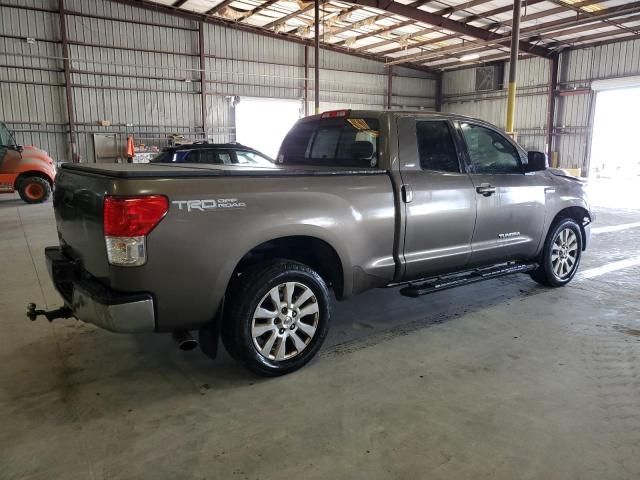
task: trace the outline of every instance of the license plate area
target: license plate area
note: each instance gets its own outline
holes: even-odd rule
[[[73,294],[73,283],[80,279],[80,267],[77,262],[73,261],[63,253],[61,247],[48,247],[44,249],[47,262],[47,266],[49,274],[56,288],[63,297],[66,302],[71,302]]]

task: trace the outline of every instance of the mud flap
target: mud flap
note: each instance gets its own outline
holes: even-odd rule
[[[222,302],[212,322],[199,329],[199,344],[203,353],[214,360],[217,356],[219,347],[220,337],[224,307],[224,296]]]

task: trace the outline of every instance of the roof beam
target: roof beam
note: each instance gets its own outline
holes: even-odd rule
[[[413,25],[416,22],[413,20],[407,20],[385,28],[357,36],[353,42],[355,42],[373,36],[377,36],[407,26]],[[466,3],[453,6],[442,9],[433,13],[436,15],[448,15],[455,12],[460,11],[489,2],[490,0],[473,0]],[[362,47],[362,50],[374,48],[395,42],[397,40],[391,39],[367,46]],[[513,7],[502,7],[493,11],[484,13],[483,16],[489,16],[493,14],[500,13],[498,10],[510,11]],[[409,35],[407,40],[423,34],[432,32],[434,30],[430,29],[428,30],[422,30]],[[407,5],[417,8],[429,2],[417,1]],[[529,4],[539,3],[547,0],[530,0]],[[344,44],[347,39],[334,43],[335,45]],[[467,23],[473,20],[469,16],[469,20],[464,19],[462,23]]]
[[[382,28],[382,29],[369,32],[356,36],[354,42],[356,42],[369,37],[381,35],[395,30],[407,26],[413,25],[416,22],[412,20],[405,20],[407,21],[402,21],[390,26]],[[344,44],[348,39],[343,39],[338,42],[335,42],[334,45]]]
[[[262,28],[269,29],[273,28],[285,23],[289,20],[305,13],[313,9],[314,9],[314,4],[312,1],[310,4],[303,8],[295,11],[289,14],[279,18],[263,26]],[[328,3],[328,0],[320,0],[320,4]]]
[[[441,70],[456,69],[463,68],[469,65],[480,64],[484,64],[501,60],[509,59],[510,55],[508,51],[503,54],[497,54],[484,57],[478,60],[473,60],[462,62],[458,62],[454,65],[444,66],[438,66]],[[526,58],[532,55],[524,55]]]
[[[615,7],[601,11],[596,15],[594,14],[578,20],[568,21],[564,19],[557,20],[526,28],[521,30],[522,36],[532,36],[551,31],[556,31],[555,35],[570,34],[593,29],[593,24],[586,27],[563,30],[563,27],[570,27],[593,23],[602,20],[598,17],[603,17],[607,18],[612,15],[622,15],[618,12],[624,12],[640,10],[640,1],[625,6]],[[469,45],[453,45],[425,52],[417,53],[400,57],[394,58],[391,63],[398,63],[412,61],[421,61],[438,57],[442,54],[455,52],[459,53],[463,51],[472,50],[481,45],[499,45],[506,44],[508,40],[507,36],[503,36],[494,40],[474,43],[469,42]],[[409,48],[414,48],[436,42],[430,40],[413,45]],[[402,49],[394,49],[378,53],[385,54],[394,53]]]
[[[521,23],[527,22],[546,17],[559,14],[566,13],[568,5],[565,7],[559,7],[540,11],[525,15],[521,19]],[[573,4],[574,7],[579,8],[590,6],[603,1],[601,0],[585,0]],[[512,18],[504,22],[497,22],[488,26],[489,29],[496,28],[503,26],[510,26],[512,23]],[[533,5],[535,0],[528,1],[528,6]],[[504,11],[510,11],[512,7],[502,7],[508,9]],[[500,8],[495,10],[501,10]],[[498,13],[504,13],[503,11]]]
[[[185,4],[188,0],[177,0],[173,2],[171,6],[175,8],[178,8]]]
[[[407,45],[407,47],[400,47],[386,50],[375,53],[386,55],[404,50],[410,48],[416,48],[441,42],[450,39],[458,38],[461,36],[444,36],[419,42],[412,45]],[[512,10],[513,6],[509,6],[497,8],[493,10],[483,13],[483,18],[489,17],[498,14],[505,13]],[[368,50],[392,43],[397,43],[397,37],[396,39],[388,40],[363,47],[361,50]],[[427,29],[412,34],[406,39],[410,39],[432,32],[433,30]],[[462,20],[463,23],[469,23],[478,19],[474,16],[472,17],[468,17]],[[529,0],[528,5],[533,5],[537,3],[541,3],[549,0]],[[520,20],[525,22],[526,15]],[[600,0],[588,0],[593,3]],[[497,28],[498,24],[494,24],[492,28]],[[510,20],[507,25],[511,25],[512,21]],[[442,12],[435,12],[436,14],[440,14]]]
[[[521,18],[521,23],[538,19],[553,15],[560,14],[566,11],[570,6],[566,4],[560,7],[541,11],[526,15]],[[481,18],[486,18],[511,11],[513,7],[510,5],[501,7],[482,13],[482,16],[471,16],[462,20],[463,23],[470,23],[478,20]],[[571,5],[572,8],[580,9],[600,2],[603,0],[584,0]],[[511,26],[513,20],[509,19],[508,21],[502,22],[497,22],[488,26],[489,31],[503,26],[504,27]],[[548,0],[529,0],[526,6],[531,6]],[[394,53],[402,50],[402,47],[382,52],[377,52],[383,54]],[[427,41],[418,43],[411,47],[419,47],[425,45],[431,44],[436,42]],[[366,49],[376,48],[384,43],[380,42],[371,46]],[[420,32],[416,32],[413,36],[419,36]],[[391,40],[387,43],[393,43],[395,40]],[[437,41],[446,40],[442,38]]]
[[[220,11],[235,1],[236,0],[223,0],[222,2],[205,12],[205,15],[212,15],[219,12]]]
[[[445,29],[449,31],[481,40],[486,41],[492,41],[500,39],[502,35],[441,16],[393,1],[385,0],[349,0],[353,3],[390,12],[404,17]],[[533,45],[525,41],[520,41],[520,49],[525,52],[538,56],[547,57],[551,55],[551,51],[545,48]]]
[[[334,21],[341,21],[360,8],[356,6],[352,6],[343,10],[338,10],[328,13],[324,14],[322,18],[322,22],[321,27],[327,20]],[[314,20],[310,20],[312,21],[307,25],[294,28],[290,30],[285,31],[284,33],[291,34],[298,34],[304,29],[308,28],[314,24]],[[332,27],[328,27],[327,29],[322,32],[322,36],[323,35]]]
[[[242,16],[242,20],[245,20],[250,17],[266,9],[280,1],[281,0],[267,0],[267,1],[261,4],[253,9],[248,11]]]
[[[512,5],[507,5],[502,7],[501,7],[478,14],[473,14],[470,16],[463,19],[462,22],[466,23],[470,23],[493,16],[498,15],[504,13],[510,12],[514,9]],[[527,0],[527,6],[531,6],[548,0]],[[521,17],[521,22],[525,21],[526,15]],[[510,21],[504,23],[504,25],[513,23],[511,19]],[[598,1],[603,1],[601,0],[588,0],[594,2]]]
[[[554,32],[554,37],[560,37],[573,34],[587,32],[594,29],[594,25],[584,25]],[[639,31],[630,31],[625,27],[621,32],[619,28],[605,32],[600,32],[598,35],[604,34],[613,35],[624,33],[631,33],[636,35],[640,35]],[[624,27],[624,23],[640,22],[640,15],[634,15],[619,20],[620,24],[620,27]],[[569,38],[569,39],[557,41],[560,43],[570,43],[575,39]],[[606,27],[614,28],[618,25],[603,25]],[[597,38],[603,38],[602,36]]]
[[[567,50],[575,50],[579,49],[596,47],[604,45],[622,43],[639,39],[638,35],[627,35],[622,36],[618,36],[600,41],[581,44],[573,46]],[[581,37],[584,39],[587,37]]]
[[[640,12],[640,1],[636,1],[628,4],[611,7],[586,16],[579,17],[578,19],[569,19],[565,18],[548,22],[543,24],[536,25],[522,29],[521,33],[526,36],[530,36],[558,31],[567,27],[571,27],[588,24],[633,13]]]
[[[470,53],[480,53],[496,49],[488,45],[484,48],[478,48],[478,44],[471,44],[465,45],[455,45],[432,51],[428,53],[411,55],[406,57],[401,57],[396,60],[404,59],[404,61],[415,60],[425,61],[425,63],[431,63],[426,60],[433,60],[450,53],[459,53],[463,52]],[[600,39],[622,35],[629,32],[614,30],[605,31],[597,34],[554,41],[553,47],[564,46],[572,46],[577,42],[581,42]],[[582,25],[582,26],[561,30],[554,34],[558,37],[586,32],[593,30],[593,25]],[[640,22],[640,15],[635,15],[619,20],[623,23]],[[640,38],[640,33],[635,35]]]
[[[390,49],[377,53],[386,55],[404,50],[407,48],[416,48],[440,42],[446,40],[461,37],[458,35],[454,36],[445,36],[416,43],[412,45],[407,45],[407,47],[401,47]],[[510,5],[498,8],[483,13],[483,18],[511,11],[513,7]],[[363,47],[359,50],[369,50],[383,46],[388,44],[397,43],[398,38],[383,41]],[[432,29],[424,29],[409,35],[406,39],[410,40],[423,35],[436,31]],[[470,23],[478,19],[475,14],[462,20],[461,23]],[[528,5],[533,5],[548,0],[529,0]],[[437,15],[444,15],[451,7],[433,13]],[[461,7],[467,4],[462,4],[455,7],[462,9]],[[466,8],[471,8],[467,5]],[[523,16],[522,21],[525,21]]]
[[[421,63],[431,59],[447,55],[447,54],[464,52],[472,50],[486,50],[489,48],[483,48],[493,46],[489,49],[499,49],[502,44],[509,42],[509,37],[504,36],[502,39],[492,42],[498,45],[491,46],[493,45],[490,43],[485,43],[479,44],[472,42],[465,42],[443,47],[436,49],[394,58],[390,58],[389,64],[394,64],[412,61],[418,61]]]
[[[596,34],[588,35],[561,40],[558,42],[570,45],[575,45],[576,43],[594,40],[606,39],[610,38],[611,39],[616,36],[623,35],[628,35],[628,32],[624,31],[617,30],[613,31],[601,32]],[[636,21],[640,20],[640,16],[636,16],[634,20]],[[635,38],[640,38],[640,35],[635,34]]]

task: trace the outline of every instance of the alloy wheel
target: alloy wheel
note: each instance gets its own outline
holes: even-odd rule
[[[557,278],[562,280],[571,275],[577,264],[578,252],[578,241],[576,233],[571,228],[563,228],[557,235],[552,246],[551,253],[551,261],[554,274]]]
[[[317,299],[311,288],[299,282],[286,282],[273,287],[263,296],[254,312],[251,327],[251,333],[255,349],[267,359],[279,361],[290,359],[300,354],[309,344],[313,338],[318,327],[319,317],[319,309]]]

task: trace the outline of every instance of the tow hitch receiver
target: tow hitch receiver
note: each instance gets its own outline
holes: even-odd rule
[[[68,307],[66,305],[57,309],[48,311],[42,310],[36,310],[36,303],[29,303],[27,307],[27,316],[31,321],[35,321],[37,317],[41,315],[46,317],[51,323],[54,319],[63,318],[69,318],[73,316],[72,310]]]

